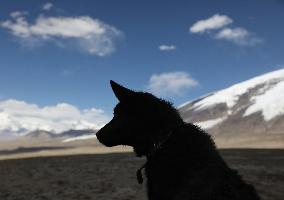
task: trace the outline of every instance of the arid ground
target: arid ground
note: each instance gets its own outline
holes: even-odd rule
[[[145,189],[145,185],[139,185],[136,180],[136,171],[146,160],[137,158],[131,153],[109,153],[107,154],[82,155],[32,158],[5,160],[0,161],[0,200],[101,200],[130,200],[134,199],[139,200],[146,199]],[[246,180],[254,185],[261,196],[265,200],[284,200],[284,150],[271,150],[235,149],[233,150],[221,150],[221,153],[232,168],[238,169]]]

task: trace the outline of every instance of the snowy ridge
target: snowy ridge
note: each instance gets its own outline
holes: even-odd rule
[[[257,112],[261,111],[263,116],[266,121],[268,121],[279,115],[284,114],[284,81],[278,83],[273,87],[271,89],[260,95],[252,97],[251,101],[255,102],[246,110],[243,116],[247,116]]]
[[[80,140],[95,139],[96,139],[96,135],[82,135],[84,136],[80,136],[69,138],[68,138],[62,141],[63,143],[75,141]]]
[[[209,129],[216,132],[217,134],[223,131],[224,133],[231,132],[236,132],[245,133],[248,129],[252,132],[267,132],[276,133],[283,132],[284,124],[284,68],[283,68],[251,79],[231,86],[225,89],[201,97],[193,101],[184,103],[178,107],[178,109],[185,121],[193,123],[205,129]]]
[[[194,124],[201,127],[201,128],[205,129],[209,129],[220,123],[226,119],[225,117],[221,117],[223,118],[219,118],[205,121],[199,122],[195,122]]]
[[[275,71],[259,76],[232,86],[226,89],[222,90],[221,90],[206,98],[196,103],[193,108],[196,110],[202,110],[217,104],[224,103],[226,104],[228,108],[232,108],[236,103],[240,96],[246,93],[250,89],[254,88],[259,85],[264,84],[270,84],[274,82],[277,82],[284,81],[284,69],[280,69],[280,70]]]
[[[206,94],[192,100],[187,101],[184,103],[178,106],[177,105],[177,109],[180,109],[186,106],[191,103],[199,100],[207,97],[214,94],[215,93],[209,93],[207,94]]]
[[[256,94],[250,97],[250,104],[246,109],[243,115],[245,117],[257,112],[261,112],[263,116],[264,120],[268,121],[279,115],[284,114],[284,69],[280,69],[251,79],[232,86],[214,93],[211,95],[200,100],[193,104],[191,108],[195,111],[201,111],[217,105],[222,103],[226,103],[228,110],[231,114],[231,108],[236,105],[241,95],[243,95],[249,92],[249,90],[257,88]],[[211,124],[212,120],[217,120],[216,118],[211,120],[202,122],[197,122],[207,126],[206,124]],[[179,108],[186,107],[186,104],[184,104]]]

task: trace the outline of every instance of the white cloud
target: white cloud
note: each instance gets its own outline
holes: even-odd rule
[[[41,107],[35,104],[31,104],[21,101],[10,99],[11,100],[0,101],[0,132],[8,132],[16,134],[24,134],[31,131],[37,130],[41,130],[52,131],[57,133],[68,130],[73,129],[95,129],[99,128],[107,122],[109,118],[101,109],[97,109],[93,108],[89,109],[81,110],[74,106],[66,103],[60,103],[56,105]]]
[[[243,28],[239,27],[237,28],[226,28],[222,30],[215,35],[215,38],[221,40],[225,40],[233,42],[239,45],[250,45],[248,46],[254,45],[258,43],[262,42],[262,40],[253,36],[250,32]]]
[[[198,82],[192,78],[191,77],[188,73],[180,71],[176,71],[178,72],[168,72],[159,74],[155,74],[150,77],[148,88],[151,92],[157,95],[163,96],[182,95],[185,90],[198,85]]]
[[[11,12],[10,15],[11,17],[16,19],[16,18],[26,15],[28,15],[28,12],[24,11],[13,11],[15,12]]]
[[[61,72],[61,73],[62,76],[67,77],[72,76],[74,74],[75,70],[65,69]]]
[[[48,11],[53,7],[53,4],[49,2],[47,3],[45,3],[42,7],[43,10]]]
[[[198,21],[191,26],[189,30],[190,30],[191,33],[202,33],[208,30],[217,29],[221,28],[227,25],[232,23],[233,21],[231,18],[225,15],[222,15],[216,14],[211,17],[207,19],[201,20]]]
[[[222,30],[221,30],[216,36],[217,39],[221,39],[236,40],[242,39],[248,36],[249,34],[247,30],[243,28],[236,28],[232,29],[230,28],[226,28]]]
[[[107,55],[111,53],[115,50],[115,44],[116,40],[122,36],[123,34],[120,30],[97,19],[94,19],[88,16],[68,17],[49,17],[41,15],[36,19],[34,23],[28,22],[25,16],[25,12],[20,12],[19,11],[11,13],[12,19],[7,20],[3,22],[0,22],[0,26],[7,29],[15,36],[25,41],[29,41],[33,42],[38,41],[42,42],[47,41],[52,41],[56,43],[62,43],[62,41],[73,41],[74,46],[78,47],[84,51],[94,55],[103,56]]]
[[[176,46],[174,45],[161,45],[157,48],[159,48],[159,50],[164,51],[171,51],[176,49]]]
[[[226,28],[228,25],[233,23],[233,20],[229,17],[225,15],[222,15],[216,14],[211,17],[207,19],[197,21],[197,22],[190,27],[190,32],[194,34],[199,33],[205,33],[215,39],[220,40],[224,40],[232,42],[238,45],[245,46],[253,46],[257,44],[261,43],[264,41],[262,39],[257,37],[253,34],[244,28],[240,27],[234,28]],[[222,29],[218,32],[210,31],[210,32],[207,30],[213,30]]]

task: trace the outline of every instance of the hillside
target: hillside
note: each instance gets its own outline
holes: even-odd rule
[[[208,131],[217,141],[224,140],[220,146],[231,147],[235,145],[237,146],[256,147],[263,147],[267,146],[272,147],[284,147],[284,75],[284,69],[275,71],[261,75],[219,91],[209,94],[191,102],[185,103],[178,108],[185,121],[193,123],[200,126]]]

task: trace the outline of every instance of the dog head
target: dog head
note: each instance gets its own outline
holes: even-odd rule
[[[183,122],[178,112],[172,106],[172,105],[164,100],[160,99],[149,93],[133,91],[118,84],[113,81],[110,82],[112,89],[119,102],[114,109],[114,116],[112,120],[101,129],[96,134],[99,141],[106,146],[126,145],[134,147],[137,154],[145,154],[155,141],[162,137],[164,129],[171,126],[175,126]]]

